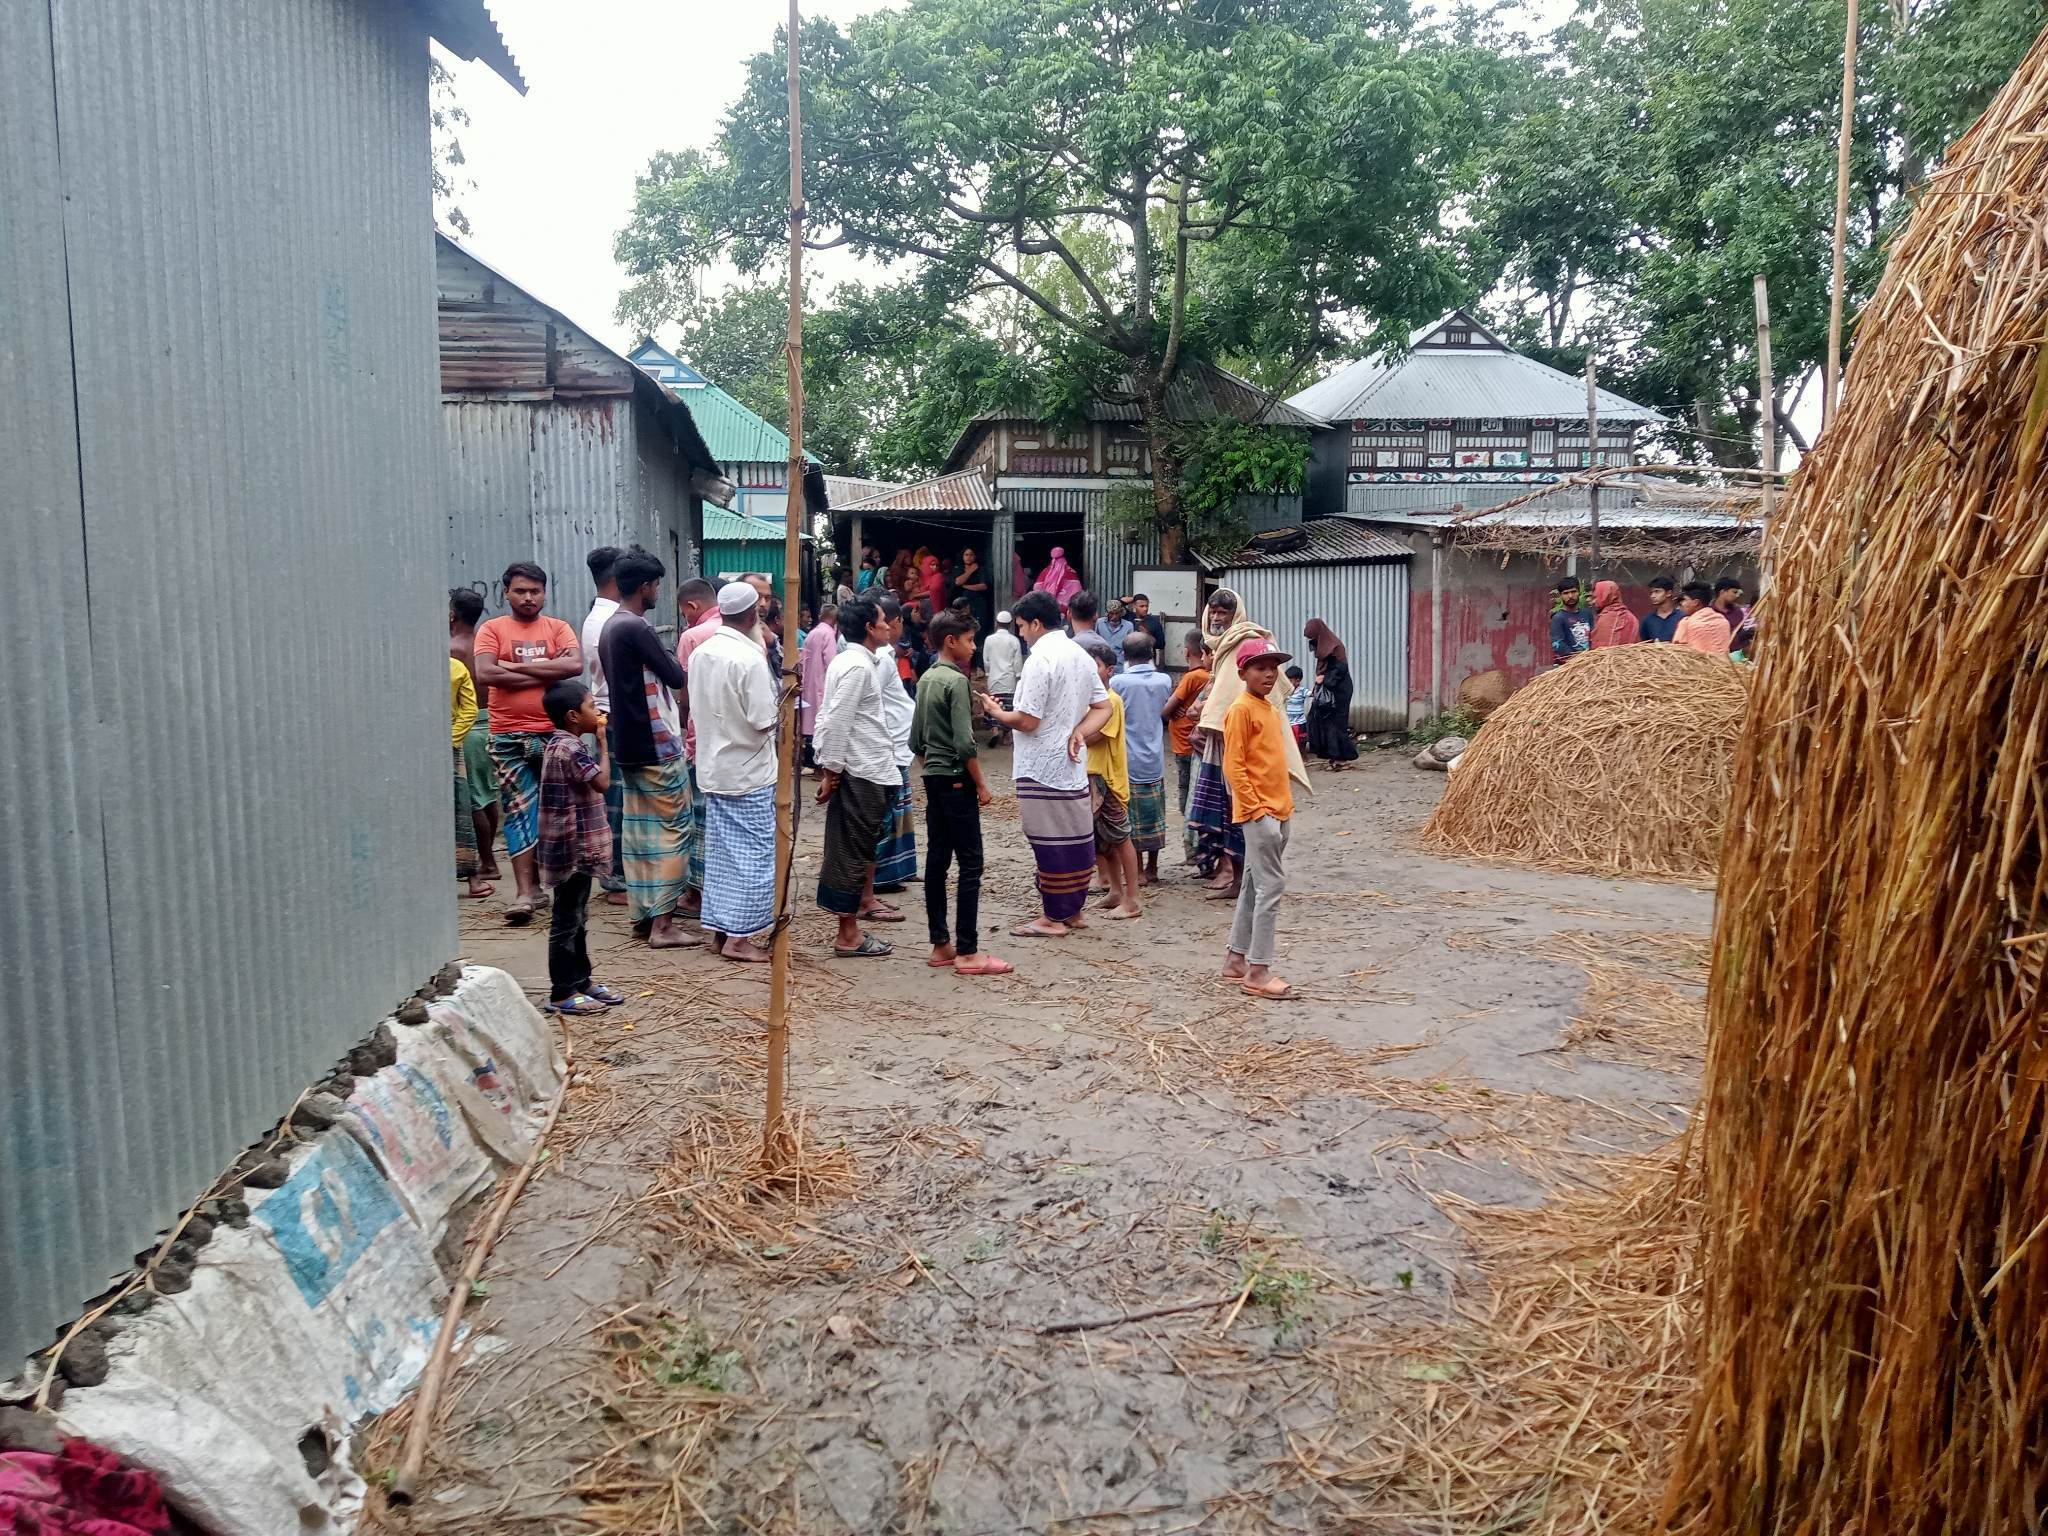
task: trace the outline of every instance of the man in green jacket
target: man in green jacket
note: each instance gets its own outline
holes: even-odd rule
[[[980,812],[992,799],[981,770],[974,733],[972,692],[968,677],[974,649],[975,625],[970,615],[948,608],[931,621],[927,639],[937,658],[919,682],[911,730],[911,750],[924,758],[923,776],[927,813],[926,908],[934,968],[949,965],[960,975],[998,975],[1012,972],[1011,964],[978,950],[977,918],[984,859]],[[949,933],[946,882],[949,866],[957,854],[960,868],[956,925]]]

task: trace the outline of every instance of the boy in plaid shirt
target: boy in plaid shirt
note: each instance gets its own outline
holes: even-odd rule
[[[606,721],[581,677],[557,681],[546,688],[542,706],[555,729],[544,746],[537,817],[536,872],[541,888],[553,892],[549,943],[550,1011],[568,1015],[598,1014],[625,1001],[623,994],[594,982],[587,946],[587,910],[592,881],[609,873],[612,842],[604,794],[610,779]],[[593,758],[582,742],[585,735],[597,740],[597,756]]]

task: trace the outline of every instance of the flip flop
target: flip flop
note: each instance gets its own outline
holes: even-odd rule
[[[464,899],[483,899],[495,894],[495,886],[487,882],[479,882],[483,885],[481,890],[467,889],[463,892]]]
[[[607,1005],[586,993],[577,993],[565,999],[550,1002],[545,1009],[550,1013],[572,1016],[580,1016],[601,1014],[606,1011]]]
[[[833,953],[836,958],[870,958],[887,956],[893,953],[892,946],[865,933],[859,945],[851,949],[834,946]]]
[[[622,1006],[627,1000],[624,994],[606,985],[594,984],[585,989],[585,995],[595,999],[609,1008]]]
[[[934,969],[949,968],[955,968],[955,960],[941,960],[928,958],[926,962],[927,966]]]
[[[997,976],[1015,973],[1015,967],[1008,962],[993,956],[975,956],[968,959],[979,959],[981,963],[970,968],[955,965],[956,974],[972,976]]]
[[[1266,983],[1256,984],[1241,980],[1239,986],[1248,994],[1268,1000],[1288,1000],[1294,996],[1294,989],[1288,984],[1278,979],[1269,977]],[[1272,990],[1276,982],[1279,990]]]
[[[1012,937],[1052,939],[1064,938],[1068,935],[1064,932],[1056,933],[1037,928],[1029,924],[1024,924],[1012,928],[1009,932]]]
[[[515,901],[504,910],[504,920],[509,926],[524,927],[532,922],[537,909],[536,904]]]

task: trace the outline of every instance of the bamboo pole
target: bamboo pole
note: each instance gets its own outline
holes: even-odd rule
[[[1592,468],[1600,463],[1596,376],[1594,357],[1589,350],[1585,370],[1587,412],[1588,448],[1587,467]],[[1596,481],[1588,485],[1589,519],[1589,568],[1597,579],[1600,560],[1599,487]]]
[[[1765,277],[1759,272],[1754,279],[1761,432],[1761,468],[1766,472],[1761,482],[1760,597],[1770,588],[1772,565],[1770,546],[1775,486],[1772,474],[1776,469],[1778,453],[1767,285]]]
[[[1838,402],[1844,312],[1845,258],[1859,22],[1858,0],[1847,0],[1841,111],[1838,144],[1836,195],[1833,227],[1829,327],[1821,411],[1823,432]]]
[[[778,759],[776,801],[776,923],[772,943],[763,1144],[763,1161],[771,1168],[782,1166],[788,1150],[784,1110],[791,959],[790,886],[795,837],[796,761],[801,746],[794,713],[799,660],[794,645],[785,642],[778,722]],[[787,68],[790,164],[789,239],[789,309],[786,341],[789,459],[787,464],[785,530],[784,635],[791,636],[800,604],[799,526],[808,519],[803,442],[804,406],[802,363],[802,260],[804,216],[799,75],[800,40],[799,0],[789,0],[787,29]]]

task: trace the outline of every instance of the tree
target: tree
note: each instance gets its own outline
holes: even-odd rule
[[[1440,202],[1463,142],[1463,107],[1438,58],[1412,42],[1399,0],[911,0],[902,10],[805,27],[803,97],[809,244],[911,265],[922,287],[955,303],[1001,289],[1032,305],[1064,343],[1101,362],[1108,388],[1136,406],[1155,462],[1154,498],[1168,559],[1184,544],[1180,451],[1167,421],[1166,392],[1193,345],[1220,347],[1283,314],[1313,350],[1333,309],[1364,311],[1387,336],[1440,309],[1457,284],[1455,248],[1439,227]],[[640,284],[676,293],[719,257],[753,273],[773,260],[786,234],[787,136],[784,68],[780,52],[757,56],[710,152],[658,156],[642,179],[617,254]],[[1190,273],[1201,263],[1205,299],[1195,300]]]
[[[465,190],[473,190],[476,182],[465,172],[466,161],[458,133],[470,123],[469,115],[458,98],[452,74],[433,52],[429,54],[431,177],[433,205],[437,219],[465,237],[472,233],[471,222],[457,200]]]

